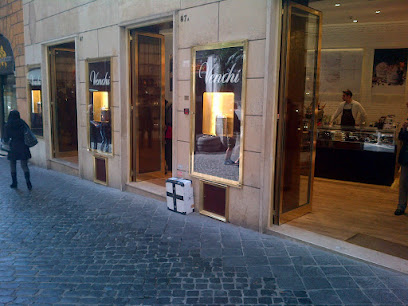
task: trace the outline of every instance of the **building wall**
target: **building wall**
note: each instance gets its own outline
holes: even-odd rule
[[[26,99],[26,80],[25,59],[24,55],[25,51],[24,46],[24,36],[23,15],[22,0],[16,0],[12,1],[0,1],[0,33],[4,35],[10,42],[13,52],[15,62],[16,80],[16,87],[17,105],[22,117],[27,122],[29,117],[28,110],[28,103]]]
[[[260,219],[265,219],[269,205],[272,173],[264,166],[271,167],[274,162],[270,155],[266,156],[264,152],[273,153],[274,122],[276,110],[273,90],[276,86],[276,79],[269,77],[268,82],[274,82],[266,85],[266,72],[277,68],[269,62],[277,60],[276,53],[272,58],[265,52],[278,47],[275,41],[267,36],[276,26],[275,21],[279,19],[280,1],[259,0],[255,1],[241,0],[141,0],[137,1],[125,0],[116,1],[104,0],[59,1],[45,0],[25,0],[24,5],[24,19],[26,58],[27,65],[42,64],[43,86],[47,84],[47,63],[46,50],[47,46],[69,40],[76,40],[77,64],[77,95],[79,134],[79,149],[80,177],[93,180],[93,165],[91,153],[87,151],[87,134],[85,62],[87,58],[112,57],[113,134],[114,156],[108,160],[109,182],[112,187],[124,189],[128,180],[129,166],[129,72],[128,29],[158,22],[164,18],[174,18],[174,58],[175,68],[173,74],[174,81],[173,102],[173,175],[189,178],[190,138],[190,124],[191,116],[183,113],[183,108],[190,108],[191,72],[191,47],[204,44],[242,40],[249,40],[246,84],[247,88],[244,139],[243,184],[241,188],[229,188],[229,216],[232,223],[256,229],[260,229]],[[46,132],[42,146],[42,153],[37,159],[49,160],[49,147],[49,132]],[[197,205],[199,201],[199,181],[193,178]],[[48,93],[43,92],[44,111],[48,111]],[[188,16],[188,22],[180,22],[180,16]],[[44,120],[45,129],[49,131],[49,120]],[[272,130],[265,130],[268,125]]]
[[[246,82],[247,88],[244,139],[243,180],[242,188],[229,188],[229,216],[232,223],[248,227],[258,228],[260,212],[261,186],[261,156],[263,121],[263,109],[264,97],[263,92],[265,72],[265,57],[267,22],[267,1],[255,1],[236,0],[232,1],[219,1],[181,10],[178,14],[187,16],[190,21],[179,24],[178,51],[179,55],[178,76],[178,97],[177,120],[179,122],[177,132],[177,160],[176,165],[178,172],[187,177],[189,163],[190,142],[191,138],[189,129],[191,116],[184,115],[183,109],[189,107],[190,101],[183,98],[190,95],[191,78],[190,74],[191,58],[191,47],[211,43],[248,39],[247,78]],[[198,191],[198,182],[194,180],[196,188]],[[195,202],[199,201],[198,195]]]

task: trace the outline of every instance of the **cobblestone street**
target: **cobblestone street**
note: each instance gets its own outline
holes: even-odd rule
[[[306,304],[367,305],[408,305],[408,276],[383,269],[299,243],[259,233],[205,217],[196,213],[186,216],[168,211],[164,203],[99,185],[60,173],[31,166],[33,191],[27,191],[21,169],[18,164],[19,185],[17,190],[10,189],[8,162],[5,157],[0,157],[0,295],[0,304],[128,304],[132,305],[183,304],[238,304],[293,305]]]

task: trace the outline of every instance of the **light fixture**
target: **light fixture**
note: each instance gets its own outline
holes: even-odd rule
[[[335,6],[338,7],[342,4],[339,3],[335,3]]]
[[[375,13],[378,14],[382,12],[380,10],[376,10]]]
[[[359,20],[355,19],[354,18],[353,23],[357,23],[358,21]]]

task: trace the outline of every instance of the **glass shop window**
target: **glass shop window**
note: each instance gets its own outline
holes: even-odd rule
[[[195,74],[193,83],[194,127],[194,148],[192,154],[192,165],[191,174],[201,178],[230,185],[240,185],[242,181],[242,155],[243,149],[241,145],[243,139],[242,126],[244,103],[245,66],[246,42],[207,46],[193,48],[193,62]]]
[[[28,80],[29,97],[30,109],[30,114],[31,128],[34,134],[38,136],[43,136],[43,114],[41,86],[41,69],[37,68],[29,71],[27,78]]]
[[[98,152],[112,154],[112,148],[111,111],[110,93],[111,89],[110,68],[110,60],[105,61],[91,62],[88,63],[88,69],[89,73],[88,77],[89,91],[89,144],[90,150]]]

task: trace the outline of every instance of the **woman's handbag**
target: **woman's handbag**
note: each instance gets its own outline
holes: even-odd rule
[[[2,138],[0,145],[0,149],[7,152],[10,152],[11,149],[10,148],[9,140],[8,142],[5,142]]]
[[[24,136],[24,142],[28,147],[32,147],[36,145],[38,142],[37,138],[35,136],[32,132],[30,128],[27,126],[25,127]]]

